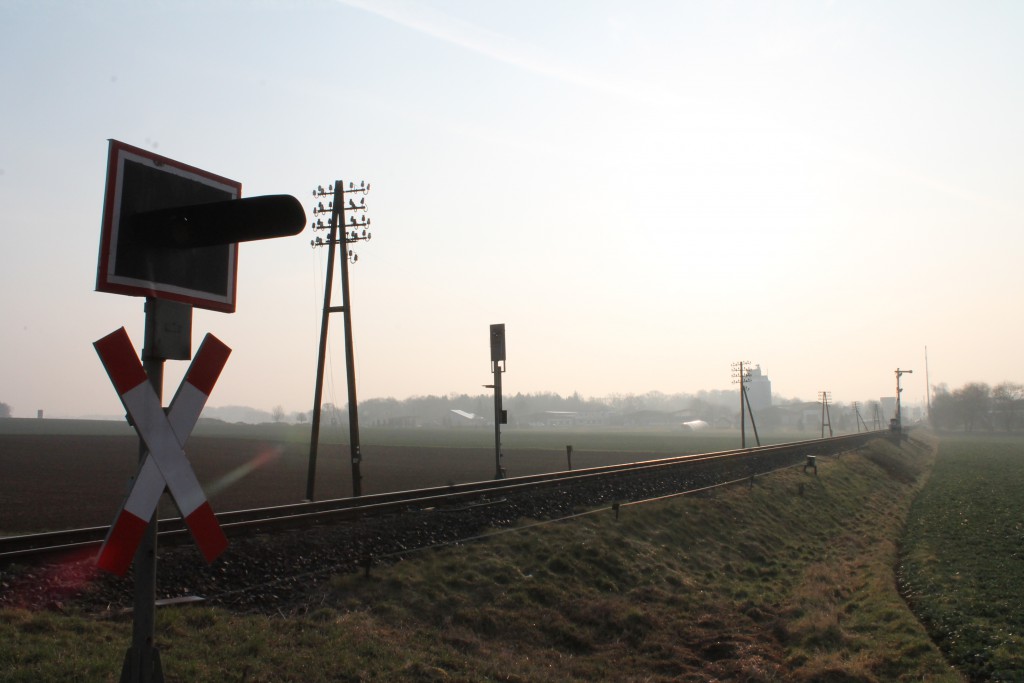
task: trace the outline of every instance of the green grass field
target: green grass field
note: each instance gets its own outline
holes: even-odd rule
[[[905,538],[900,579],[903,591],[951,662],[975,680],[1024,682],[1024,472],[1024,438],[948,436],[941,439],[937,461],[929,483],[912,508]]]
[[[158,613],[158,640],[168,681],[702,681],[959,681],[897,591],[893,573],[906,514],[931,465],[931,449],[907,442],[901,449],[881,440],[863,454],[821,459],[818,477],[795,468],[758,479],[754,485],[623,508],[618,518],[610,511],[504,533],[476,543],[414,553],[395,565],[375,568],[371,576],[341,575],[328,582],[300,609],[289,606],[258,615],[233,613],[216,607],[164,608]],[[0,611],[0,678],[6,681],[116,681],[130,632],[130,618],[115,614],[86,614],[69,605],[59,612]]]

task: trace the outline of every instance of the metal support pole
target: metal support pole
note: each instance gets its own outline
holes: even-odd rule
[[[496,468],[495,475],[495,479],[503,479],[505,474],[504,469],[501,464],[502,455],[501,450],[502,397],[501,376],[504,371],[499,361],[492,361],[494,376],[494,410],[495,432],[495,462]]]
[[[157,512],[154,513],[136,551],[133,568],[135,587],[132,636],[132,644],[126,653],[120,679],[121,683],[164,683],[159,651],[155,646],[155,611],[157,564]],[[145,337],[147,341],[142,353],[143,368],[158,398],[162,403],[164,359],[156,355],[149,345],[157,336],[156,331],[159,323],[154,299],[148,298],[145,305]],[[139,449],[139,462],[140,466],[148,451],[140,436]]]
[[[898,433],[902,433],[901,395],[902,391],[900,379],[903,374],[912,374],[914,370],[902,370],[898,367],[895,371],[896,377],[896,387],[897,391],[896,402],[896,428]]]

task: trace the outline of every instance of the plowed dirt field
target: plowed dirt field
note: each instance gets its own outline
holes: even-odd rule
[[[122,502],[137,467],[138,439],[132,436],[0,435],[0,535],[105,525],[111,523]],[[308,466],[308,445],[257,440],[193,436],[185,449],[215,511],[227,511],[299,502],[305,497]],[[363,446],[363,494],[420,488],[491,479],[494,475],[494,450],[485,448]],[[315,495],[317,500],[350,496],[352,489],[348,445],[324,444],[319,449]],[[526,450],[504,450],[503,463],[511,477],[565,469],[565,451]],[[638,460],[637,453],[589,452],[574,453],[573,466],[579,468]],[[159,516],[176,516],[176,511],[166,495]]]

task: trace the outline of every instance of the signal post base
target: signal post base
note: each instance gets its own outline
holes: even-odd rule
[[[165,683],[162,668],[159,650],[152,646],[131,646],[126,653],[119,683]]]

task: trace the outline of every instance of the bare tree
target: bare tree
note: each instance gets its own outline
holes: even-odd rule
[[[989,418],[991,407],[991,390],[988,384],[975,382],[968,384],[954,392],[953,396],[965,431],[971,432],[977,427],[993,428]]]
[[[1020,412],[1024,407],[1024,385],[1010,382],[1004,382],[992,388],[992,396],[993,412],[1004,429],[1009,432],[1016,429],[1020,420]]]

